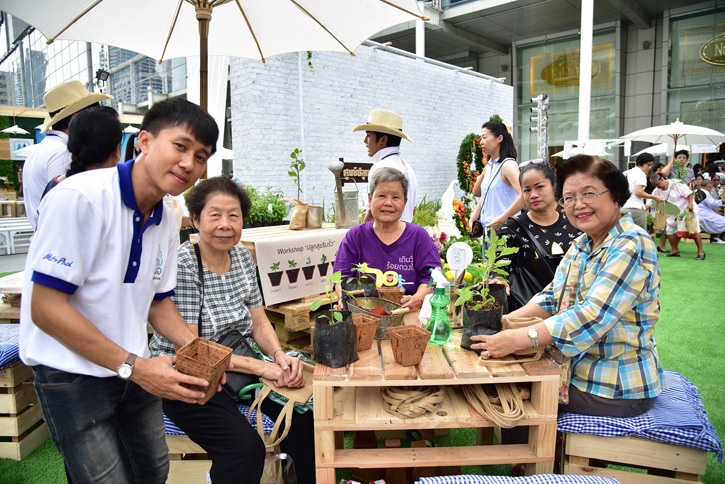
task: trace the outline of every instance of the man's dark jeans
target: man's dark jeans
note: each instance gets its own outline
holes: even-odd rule
[[[102,378],[69,373],[38,364],[33,369],[35,380],[34,384],[41,404],[43,416],[48,424],[51,435],[66,464],[66,469],[73,484],[90,483],[107,483],[111,484],[128,483],[165,483],[169,472],[168,451],[165,439],[161,399],[148,393],[135,383],[114,377]]]

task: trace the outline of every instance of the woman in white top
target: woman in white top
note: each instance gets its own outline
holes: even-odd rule
[[[483,124],[481,136],[481,146],[485,154],[487,164],[478,178],[473,189],[473,195],[482,198],[471,216],[471,224],[476,220],[480,219],[487,232],[491,229],[499,230],[506,220],[524,208],[519,181],[519,168],[516,161],[517,153],[511,136],[503,123],[496,121],[490,121]]]

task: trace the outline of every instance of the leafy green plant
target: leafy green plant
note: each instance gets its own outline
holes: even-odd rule
[[[283,197],[283,192],[280,188],[266,187],[266,191],[262,193],[256,188],[250,185],[243,186],[248,193],[251,203],[250,211],[246,218],[246,223],[253,224],[274,221],[283,221],[287,213],[286,207],[284,203],[277,201]]]
[[[325,314],[320,315],[329,320],[329,324],[334,324],[343,320],[342,312],[334,310],[334,305],[337,300],[337,297],[335,289],[336,284],[340,285],[342,281],[342,271],[336,271],[331,276],[322,278],[328,281],[328,282],[325,288],[325,293],[330,309],[331,318]],[[325,301],[321,299],[316,301],[311,305],[310,310],[315,311],[319,309]],[[325,262],[326,258],[323,253],[323,263]]]
[[[297,263],[293,260],[288,260],[288,266],[291,268],[293,268],[297,266]]]
[[[280,262],[275,262],[271,265],[270,270],[274,271],[278,271],[280,266]]]
[[[416,204],[414,215],[411,223],[424,227],[431,227],[437,225],[437,216],[438,212],[441,208],[441,203],[440,199],[428,200],[426,194],[421,201]]]
[[[311,257],[308,256],[306,259],[306,260],[305,264],[308,265],[312,264],[311,263]]]
[[[489,280],[498,275],[507,276],[508,272],[504,268],[512,262],[504,257],[517,253],[519,249],[515,247],[506,247],[507,236],[498,237],[493,229],[485,240],[489,245],[485,252],[485,258],[483,262],[471,265],[466,269],[472,276],[471,284],[455,291],[459,297],[455,304],[459,306],[465,304],[467,308],[474,310],[482,310],[493,309],[494,298],[490,295]]]
[[[323,264],[327,262],[327,258],[325,254],[323,253],[321,257],[321,263],[323,263]]]
[[[290,170],[288,170],[288,175],[293,178],[294,183],[297,187],[297,198],[299,199],[302,192],[301,187],[301,182],[300,173],[305,169],[306,165],[304,161],[300,155],[302,151],[296,148],[289,154],[292,159],[290,163]]]

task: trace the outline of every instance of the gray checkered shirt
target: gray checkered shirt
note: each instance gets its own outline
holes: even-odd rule
[[[222,335],[236,328],[251,339],[252,319],[249,309],[261,306],[263,302],[257,283],[255,265],[247,249],[236,244],[230,251],[232,262],[229,271],[224,274],[217,274],[204,267],[204,304],[202,312],[203,338],[216,340]],[[187,324],[197,324],[201,302],[201,283],[199,279],[196,255],[193,247],[188,241],[179,247],[177,285],[172,299]],[[165,355],[176,355],[171,342],[155,331],[150,347],[153,357]]]

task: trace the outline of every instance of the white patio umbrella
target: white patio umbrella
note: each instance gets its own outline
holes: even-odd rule
[[[29,132],[23,129],[16,125],[13,125],[13,126],[0,130],[0,132],[4,133],[13,134],[29,134]]]
[[[200,56],[201,62],[200,106],[207,108],[207,55],[235,56],[263,60],[272,55],[300,51],[334,51],[352,53],[360,43],[374,34],[391,26],[419,18],[429,20],[420,15],[416,0],[107,0],[3,0],[1,9],[19,18],[40,30],[52,42],[57,39],[93,42],[115,46],[137,52],[158,60],[177,57]]]
[[[674,153],[674,148],[678,143],[686,145],[705,144],[712,144],[716,145],[725,142],[725,134],[719,132],[708,128],[692,125],[687,125],[678,120],[670,124],[652,127],[633,132],[622,137],[633,141],[642,141],[657,144],[666,143],[668,148],[667,155],[671,157]]]
[[[653,145],[638,152],[630,156],[634,157],[644,153],[648,153],[653,155],[666,154],[668,149],[668,143],[663,143],[661,144]],[[684,150],[690,152],[690,146],[686,145],[678,144],[675,151],[679,151]]]

